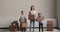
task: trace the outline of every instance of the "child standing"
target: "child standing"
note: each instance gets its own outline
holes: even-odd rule
[[[35,26],[35,20],[36,12],[35,7],[36,6],[32,5],[30,10],[29,13],[28,19],[30,20],[30,32],[33,32],[34,32]],[[33,31],[32,30],[32,24],[33,26]]]
[[[24,11],[21,11],[21,15],[19,20],[20,22],[20,30],[23,32],[23,31],[26,32],[26,27],[22,27],[22,24],[25,23],[27,22],[25,21],[27,21],[25,16],[24,15]]]
[[[44,19],[41,14],[42,13],[38,13],[38,17],[36,19],[39,23],[39,32],[40,32],[40,25],[42,28],[42,32],[43,32],[43,25],[42,20],[44,20]]]

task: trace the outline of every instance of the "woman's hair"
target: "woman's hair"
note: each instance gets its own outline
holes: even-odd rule
[[[34,5],[31,6],[31,10],[32,12],[32,8]]]

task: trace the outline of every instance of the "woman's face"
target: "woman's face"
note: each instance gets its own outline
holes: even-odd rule
[[[35,10],[35,8],[36,7],[32,6],[32,10]]]

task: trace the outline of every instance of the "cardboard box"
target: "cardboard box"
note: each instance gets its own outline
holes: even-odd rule
[[[53,21],[49,21],[51,20],[47,21],[47,24],[53,24]]]
[[[26,23],[22,23],[22,27],[27,27],[27,23],[25,22]]]
[[[44,17],[39,17],[35,19],[38,21],[36,22],[40,22],[40,21],[44,20]]]
[[[31,20],[35,20],[35,16],[33,15],[29,15],[29,19]]]
[[[53,21],[47,21],[47,31],[53,31]]]

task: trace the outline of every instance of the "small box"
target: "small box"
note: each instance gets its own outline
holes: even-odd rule
[[[27,22],[23,22],[25,23],[22,23],[22,27],[27,27]]]

